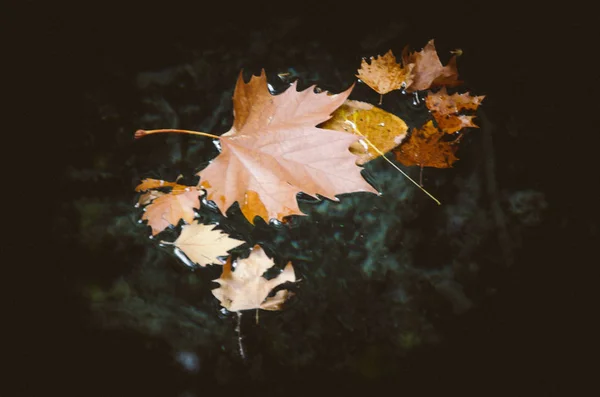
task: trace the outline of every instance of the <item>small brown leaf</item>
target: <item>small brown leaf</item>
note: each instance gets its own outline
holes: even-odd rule
[[[448,95],[446,87],[442,87],[442,89],[435,93],[429,93],[425,100],[427,106],[436,120],[439,128],[449,134],[453,134],[465,127],[478,127],[473,121],[474,115],[459,115],[458,112],[469,110],[473,111],[477,109],[485,96],[472,96],[468,93]]]
[[[468,92],[460,94],[458,93],[448,95],[446,87],[443,87],[435,93],[429,93],[425,100],[427,106],[430,111],[439,113],[445,115],[459,112],[463,110],[477,110],[485,96],[471,96]]]
[[[421,51],[417,52],[409,53],[408,46],[404,48],[402,55],[403,64],[407,65],[413,63],[414,65],[412,71],[413,79],[412,84],[405,89],[409,92],[428,89],[432,87],[443,85],[454,86],[462,83],[458,79],[458,73],[456,63],[456,55],[452,57],[446,66],[443,66],[437,54],[434,44],[434,40],[432,38]]]
[[[439,130],[433,125],[433,121],[429,120],[421,129],[413,129],[410,138],[406,141],[395,151],[396,159],[406,166],[418,165],[422,167],[449,168],[458,158],[454,155],[457,148],[456,144],[452,142],[442,141],[445,133]]]
[[[274,288],[286,282],[295,282],[296,280],[291,261],[287,264],[283,271],[277,276],[268,280],[261,276],[274,265],[273,260],[268,257],[260,246],[256,245],[252,250],[250,256],[245,259],[238,259],[235,264],[235,270],[232,271],[231,256],[224,265],[221,277],[214,281],[220,284],[220,287],[212,290],[213,295],[220,301],[222,306],[231,311],[237,311],[254,309],[273,310],[280,310],[281,306],[291,294],[288,290],[281,290],[271,297],[267,297]]]

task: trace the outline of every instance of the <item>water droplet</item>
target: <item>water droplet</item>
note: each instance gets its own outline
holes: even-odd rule
[[[419,104],[420,103],[420,99],[417,91],[416,93],[415,91],[414,95],[414,99],[416,102],[416,104]]]
[[[378,125],[382,127],[385,126],[385,123],[383,122],[379,123]]]
[[[164,180],[160,180],[160,186],[163,186],[164,184]]]
[[[272,94],[276,93],[275,92],[275,90],[273,86],[269,83],[267,84],[269,92]]]
[[[213,140],[214,147],[215,146],[218,150],[220,153],[222,149],[221,146],[220,141],[218,140]]]
[[[134,208],[139,208],[140,204],[138,203],[137,202],[134,206]]]
[[[191,268],[195,268],[196,266],[180,249],[176,247],[174,250],[175,255],[187,266]]]
[[[140,219],[141,220],[139,220],[136,222],[140,224],[144,222]]]
[[[150,234],[149,239],[153,240],[151,239],[154,239],[154,236],[151,235]]]

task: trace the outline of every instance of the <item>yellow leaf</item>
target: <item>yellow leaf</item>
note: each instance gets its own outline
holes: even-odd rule
[[[388,152],[399,145],[406,136],[408,128],[405,122],[394,114],[385,111],[375,106],[365,102],[351,100],[347,100],[333,113],[331,118],[320,126],[322,128],[353,133],[363,138],[350,146],[350,151],[358,156],[356,164],[361,165],[377,157],[382,153]],[[373,148],[374,145],[379,151],[379,152]],[[369,141],[373,146],[368,144]]]

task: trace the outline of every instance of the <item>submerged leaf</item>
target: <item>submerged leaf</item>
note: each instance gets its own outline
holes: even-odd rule
[[[236,260],[234,272],[232,268],[231,257],[225,263],[221,277],[214,281],[220,284],[219,288],[212,290],[213,295],[220,301],[222,306],[231,311],[237,311],[254,309],[273,310],[280,310],[281,306],[291,294],[288,290],[280,290],[274,296],[268,297],[271,291],[277,286],[286,282],[295,282],[296,280],[291,262],[288,263],[280,274],[268,280],[263,277],[264,273],[274,265],[273,260],[268,257],[260,246],[256,244],[248,258]]]

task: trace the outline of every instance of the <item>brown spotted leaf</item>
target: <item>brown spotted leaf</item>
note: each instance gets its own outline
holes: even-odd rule
[[[419,129],[413,129],[410,138],[402,143],[395,151],[396,159],[406,166],[417,165],[421,167],[449,168],[458,158],[454,155],[457,148],[456,143],[441,140],[447,135],[438,129],[433,125],[433,121],[429,120],[424,126]]]
[[[439,113],[445,115],[459,112],[463,110],[477,110],[477,109],[485,97],[484,95],[480,96],[473,96],[468,93],[455,93],[451,95],[448,95],[446,87],[442,87],[440,90],[434,93],[429,93],[425,100],[427,106],[430,111]]]
[[[429,93],[425,100],[426,105],[434,117],[437,123],[439,128],[449,134],[453,134],[465,127],[478,127],[473,121],[474,115],[461,115],[457,113],[467,110],[474,111],[478,108],[485,96],[472,96],[468,93],[456,94],[448,95],[446,87],[442,87],[442,89],[435,93]]]
[[[385,55],[370,58],[370,65],[364,58],[356,76],[375,91],[382,95],[394,90],[400,89],[404,87],[409,86],[412,82],[412,76],[411,72],[414,65],[408,64],[404,67],[397,62],[393,53],[390,49]]]

